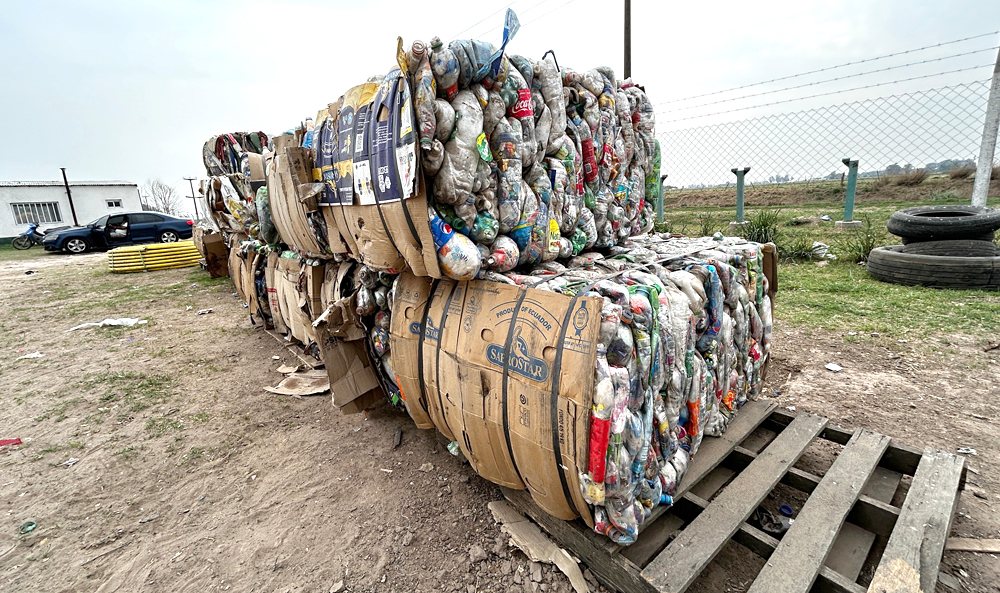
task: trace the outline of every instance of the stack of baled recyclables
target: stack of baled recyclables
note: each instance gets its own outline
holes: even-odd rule
[[[511,488],[527,488],[540,507],[563,520],[580,516],[597,531],[622,544],[631,544],[654,506],[667,503],[705,435],[720,435],[741,404],[757,392],[770,344],[771,309],[763,246],[729,237],[687,239],[652,233],[653,207],[644,197],[660,178],[651,104],[642,89],[605,68],[580,72],[558,67],[552,54],[538,61],[503,53],[483,42],[462,40],[445,45],[434,38],[429,49],[419,42],[398,53],[398,67],[350,90],[294,132],[275,137],[273,155],[266,155],[267,188],[256,193],[257,241],[304,266],[336,266],[333,291],[322,314],[310,309],[317,343],[330,370],[346,343],[361,342],[372,366],[384,372],[383,390],[397,397],[419,427],[442,431],[485,478]],[[262,235],[267,225],[276,228],[276,244]]]

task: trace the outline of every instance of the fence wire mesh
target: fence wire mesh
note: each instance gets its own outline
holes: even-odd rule
[[[874,177],[924,168],[930,173],[941,173],[955,168],[974,167],[979,152],[990,81],[968,83],[799,111],[703,126],[672,129],[669,121],[659,124],[662,161],[661,173],[668,175],[665,186],[689,188],[727,185],[736,182],[730,169],[750,166],[746,181],[759,184],[839,179],[847,169],[840,161],[844,158],[859,159],[859,178]]]

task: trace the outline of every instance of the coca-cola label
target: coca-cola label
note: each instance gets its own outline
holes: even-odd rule
[[[593,144],[593,138],[585,138],[582,142],[584,180],[588,183],[592,182],[597,179],[598,171],[597,164]]]
[[[454,99],[457,93],[458,89],[457,82],[451,86],[444,89],[447,98],[449,102]]]
[[[530,90],[526,89],[518,89],[518,98],[517,100],[510,110],[510,115],[517,118],[533,117],[532,99]]]

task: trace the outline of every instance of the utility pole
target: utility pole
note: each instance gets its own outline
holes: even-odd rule
[[[631,75],[631,0],[624,0],[624,78],[628,79]]]
[[[200,218],[198,213],[197,200],[193,186],[193,182],[196,178],[183,178],[189,181],[190,186],[191,190],[191,196],[189,196],[194,202],[195,216],[195,220],[198,220]]]
[[[70,187],[68,183],[66,172],[66,168],[62,167],[61,170],[64,182],[64,184],[70,206],[74,224],[75,226],[79,226],[79,224],[75,210],[75,208],[71,193]]]
[[[994,154],[1000,125],[1000,52],[998,52],[997,60],[993,73],[991,87],[987,107],[980,153],[977,168],[972,196],[972,206],[986,207]]]

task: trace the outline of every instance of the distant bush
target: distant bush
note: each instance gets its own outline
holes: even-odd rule
[[[713,213],[703,212],[696,217],[696,222],[699,226],[699,232],[701,237],[711,236],[720,231],[724,224],[724,219],[718,215]]]
[[[799,236],[780,242],[777,246],[779,255],[781,259],[793,261],[812,261],[816,256],[816,252],[814,249],[814,241],[808,237]]]
[[[929,173],[924,169],[917,169],[909,172],[896,175],[891,178],[896,185],[905,186],[916,186],[921,184],[929,177]]]
[[[885,228],[881,225],[874,224],[868,215],[862,216],[863,224],[861,228],[851,231],[846,231],[846,235],[838,242],[838,246],[845,259],[856,263],[867,262],[869,255],[874,248],[884,245],[886,237]]]
[[[948,173],[949,178],[957,180],[960,179],[967,179],[975,173],[975,168],[971,167],[963,167],[959,168],[953,169]]]

